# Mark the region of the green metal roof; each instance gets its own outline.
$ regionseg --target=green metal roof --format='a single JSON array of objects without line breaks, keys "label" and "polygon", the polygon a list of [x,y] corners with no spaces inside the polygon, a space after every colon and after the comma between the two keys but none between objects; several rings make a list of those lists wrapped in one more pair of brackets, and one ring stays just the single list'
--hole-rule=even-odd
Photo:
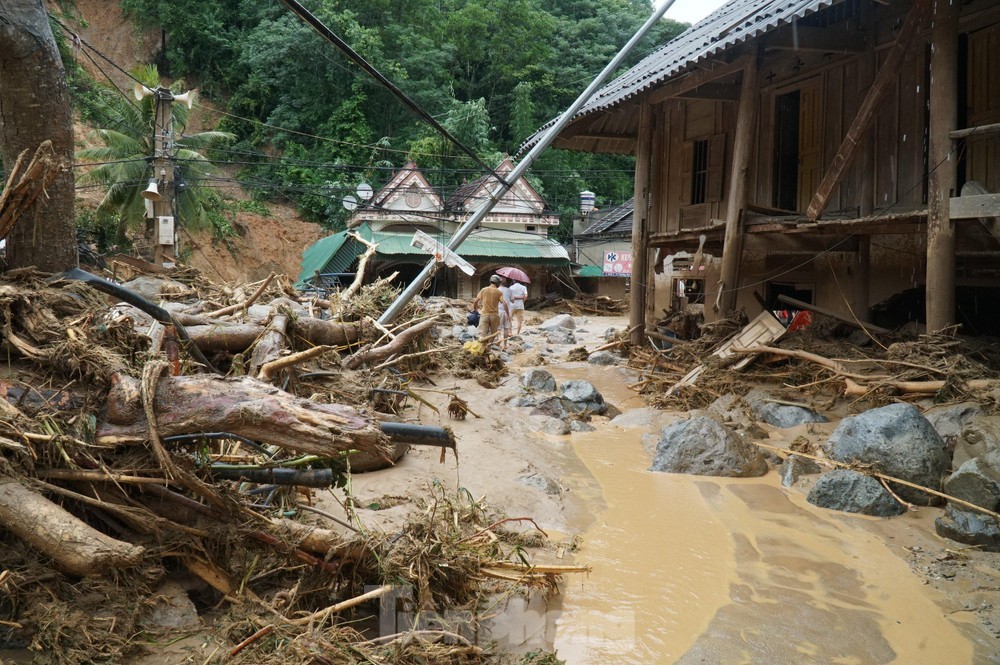
[{"label": "green metal roof", "polygon": [[582,265],[576,273],[578,277],[599,277],[603,276],[603,271],[600,266],[592,265]]},{"label": "green metal roof", "polygon": [[[471,263],[493,263],[500,261],[528,264],[562,266],[569,265],[568,253],[559,243],[544,236],[496,229],[479,229],[463,242],[457,253]],[[362,244],[349,237],[346,232],[340,232],[315,243],[304,252],[298,286],[302,285],[318,273],[346,272],[364,248]],[[368,224],[363,224],[354,230],[363,238],[378,245],[374,261],[408,260],[424,264],[430,255],[411,245],[412,233],[374,232]],[[438,234],[433,236],[445,245],[450,238],[449,234]]]}]

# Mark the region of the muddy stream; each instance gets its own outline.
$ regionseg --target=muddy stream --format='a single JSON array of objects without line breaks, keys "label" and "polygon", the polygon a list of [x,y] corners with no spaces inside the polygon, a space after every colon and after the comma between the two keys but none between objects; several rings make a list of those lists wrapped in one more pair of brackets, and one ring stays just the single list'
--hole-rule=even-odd
[{"label": "muddy stream", "polygon": [[[592,565],[592,575],[567,578],[554,626],[553,648],[570,664],[730,663],[945,664],[995,662],[996,646],[976,642],[962,613],[946,613],[941,597],[912,572],[882,529],[884,521],[823,510],[806,503],[804,491],[783,489],[774,471],[759,479],[723,479],[647,472],[650,459],[642,444],[643,427],[621,430],[604,422],[595,432],[572,434],[571,446],[587,473],[571,472],[561,479],[576,501],[598,507],[582,525],[582,541],[574,560]],[[622,411],[642,405],[624,385],[620,371],[553,367],[557,379],[588,378]],[[932,515],[898,517],[913,522],[912,528],[925,533]]]}]

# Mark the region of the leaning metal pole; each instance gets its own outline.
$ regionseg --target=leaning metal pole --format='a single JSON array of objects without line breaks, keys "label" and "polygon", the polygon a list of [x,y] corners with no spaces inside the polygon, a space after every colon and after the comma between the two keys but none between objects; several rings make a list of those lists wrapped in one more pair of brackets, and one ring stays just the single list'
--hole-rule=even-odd
[{"label": "leaning metal pole", "polygon": [[[499,187],[473,214],[456,232],[447,245],[450,250],[455,252],[516,181],[524,175],[542,151],[548,147],[611,73],[617,69],[635,46],[665,14],[676,0],[667,0],[644,24],[574,102],[571,106],[566,109],[519,163],[515,167],[503,182],[498,183]],[[431,259],[418,275],[385,311],[378,319],[378,323],[384,325],[390,323],[398,316],[409,301],[421,291],[424,281],[431,275],[437,260]]]}]

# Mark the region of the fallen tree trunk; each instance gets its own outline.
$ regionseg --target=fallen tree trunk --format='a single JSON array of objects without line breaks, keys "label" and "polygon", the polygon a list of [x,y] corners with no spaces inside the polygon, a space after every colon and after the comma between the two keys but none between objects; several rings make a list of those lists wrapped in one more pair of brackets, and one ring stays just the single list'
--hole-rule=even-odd
[{"label": "fallen tree trunk", "polygon": [[343,360],[343,367],[347,369],[355,369],[362,365],[380,361],[402,351],[412,341],[433,327],[437,323],[436,318],[430,318],[403,331],[395,333],[395,339],[382,346],[359,351]]},{"label": "fallen tree trunk", "polygon": [[248,375],[257,377],[262,366],[280,357],[281,353],[288,348],[286,336],[289,318],[285,313],[276,313],[255,345],[250,359]]},{"label": "fallen tree trunk", "polygon": [[[204,352],[224,351],[238,353],[250,348],[267,329],[264,325],[244,323],[217,322],[210,325],[200,325],[188,326],[187,331],[196,346]],[[343,323],[306,317],[300,317],[288,323],[288,331],[291,336],[312,345],[323,345],[344,347],[357,343],[360,336],[360,323]]]},{"label": "fallen tree trunk", "polygon": [[0,477],[0,524],[20,539],[52,558],[62,570],[73,575],[81,576],[98,575],[111,569],[138,565],[144,553],[144,548],[116,540],[94,529],[54,503],[10,477]]},{"label": "fallen tree trunk", "polygon": [[[232,378],[199,375],[195,376],[165,376],[158,379],[152,404],[160,437],[218,431],[224,431],[293,451],[331,457],[351,449],[387,455],[386,437],[376,424],[361,416],[352,408],[334,404],[323,404],[295,397],[263,382],[248,377]],[[130,377],[119,376],[113,383],[96,436],[99,445],[137,444],[149,440],[149,425],[142,409],[135,406],[140,390],[138,382]]]},{"label": "fallen tree trunk", "polygon": [[[869,385],[861,384],[845,376],[845,395],[852,396],[861,396],[876,388],[889,387],[903,393],[914,394],[933,394],[938,392],[946,386],[947,382],[942,380],[924,381],[903,381],[879,380]],[[976,379],[957,383],[955,387],[972,392],[1000,388],[1000,380],[990,379]]]}]

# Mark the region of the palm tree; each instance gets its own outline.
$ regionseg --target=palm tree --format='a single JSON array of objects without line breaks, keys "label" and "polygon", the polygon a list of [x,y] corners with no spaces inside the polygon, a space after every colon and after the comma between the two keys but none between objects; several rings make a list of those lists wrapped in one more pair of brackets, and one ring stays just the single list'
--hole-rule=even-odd
[{"label": "palm tree", "polygon": [[[151,158],[153,154],[153,123],[155,111],[153,97],[146,97],[137,103],[128,97],[117,94],[107,96],[107,119],[117,127],[96,130],[105,146],[82,149],[76,152],[76,159],[94,162],[95,166],[79,178],[79,182],[98,184],[108,188],[96,212],[117,215],[120,230],[138,231],[143,228],[146,220],[145,199],[140,195],[153,175]],[[190,230],[208,229],[213,225],[211,211],[218,198],[205,183],[211,178],[211,164],[200,151],[220,143],[234,140],[235,136],[227,132],[209,131],[187,135],[184,131],[189,109],[182,103],[171,104],[174,123],[175,143],[175,199],[178,222]],[[159,87],[159,74],[154,64],[133,69],[132,75],[149,89]]]}]

